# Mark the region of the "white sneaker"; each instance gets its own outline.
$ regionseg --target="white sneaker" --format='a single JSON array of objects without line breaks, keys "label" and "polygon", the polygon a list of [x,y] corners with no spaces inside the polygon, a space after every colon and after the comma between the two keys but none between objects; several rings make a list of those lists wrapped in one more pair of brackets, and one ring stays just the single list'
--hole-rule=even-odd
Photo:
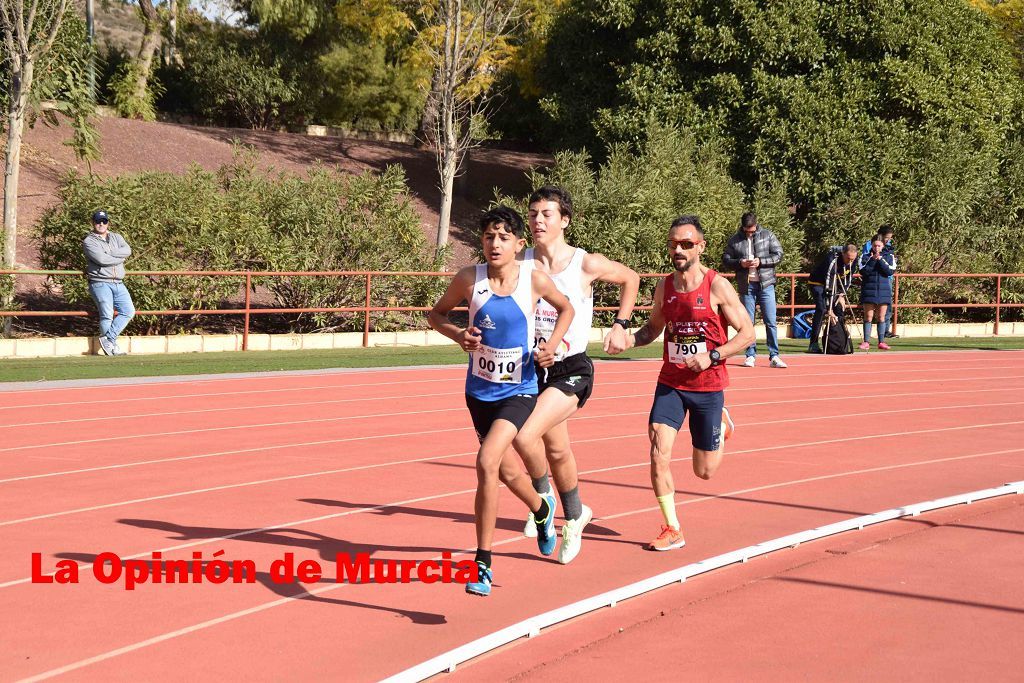
[{"label": "white sneaker", "polygon": [[101,336],[97,338],[101,356],[102,355],[106,355],[110,356],[114,355],[114,344],[105,336]]},{"label": "white sneaker", "polygon": [[120,348],[116,342],[112,342],[112,355],[117,356],[121,356],[128,354]]},{"label": "white sneaker", "polygon": [[744,359],[743,366],[750,368],[755,367],[756,357],[752,356],[749,356]]},{"label": "white sneaker", "polygon": [[559,563],[568,564],[579,554],[581,547],[583,530],[593,517],[592,511],[587,505],[582,505],[582,514],[578,519],[565,521],[562,528],[562,542],[559,549]]},{"label": "white sneaker", "polygon": [[524,526],[524,536],[528,538],[536,538],[538,534],[535,518],[533,512],[530,512]]},{"label": "white sneaker", "polygon": [[770,358],[770,367],[775,368],[788,368],[787,364],[777,355]]}]

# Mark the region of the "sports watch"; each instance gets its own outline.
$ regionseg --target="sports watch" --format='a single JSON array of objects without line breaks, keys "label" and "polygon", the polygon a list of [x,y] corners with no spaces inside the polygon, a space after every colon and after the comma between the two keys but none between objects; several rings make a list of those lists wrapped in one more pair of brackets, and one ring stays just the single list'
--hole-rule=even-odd
[{"label": "sports watch", "polygon": [[615,318],[613,324],[618,324],[622,327],[624,331],[628,331],[630,326],[630,319],[625,319]]},{"label": "sports watch", "polygon": [[721,355],[717,349],[712,349],[709,353],[710,360],[712,366],[717,366],[721,361]]}]

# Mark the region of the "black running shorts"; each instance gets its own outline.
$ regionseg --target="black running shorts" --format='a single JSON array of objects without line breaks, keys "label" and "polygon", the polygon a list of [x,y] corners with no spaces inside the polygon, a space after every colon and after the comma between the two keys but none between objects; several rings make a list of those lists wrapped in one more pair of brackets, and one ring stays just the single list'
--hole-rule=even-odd
[{"label": "black running shorts", "polygon": [[539,393],[543,393],[548,388],[553,387],[558,389],[567,395],[576,395],[578,400],[578,408],[582,408],[592,394],[594,377],[594,368],[592,360],[584,353],[575,354],[555,363],[549,368],[536,367],[537,372]]},{"label": "black running shorts", "polygon": [[512,423],[519,431],[525,423],[535,407],[537,396],[524,394],[516,395],[496,401],[484,401],[466,394],[466,401],[478,439],[482,443],[489,431],[495,420],[502,419]]}]

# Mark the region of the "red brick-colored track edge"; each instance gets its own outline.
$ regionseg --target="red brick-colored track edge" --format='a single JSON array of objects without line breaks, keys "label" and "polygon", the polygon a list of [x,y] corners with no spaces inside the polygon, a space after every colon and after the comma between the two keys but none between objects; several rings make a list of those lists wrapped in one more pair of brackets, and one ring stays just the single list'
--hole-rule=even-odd
[{"label": "red brick-colored track edge", "polygon": [[[1024,352],[994,351],[789,358],[790,369],[731,367],[727,402],[738,425],[721,470],[708,482],[690,475],[686,437],[677,443],[675,477],[686,548],[662,554],[642,550],[661,524],[648,477],[646,421],[658,368],[656,361],[599,362],[595,396],[570,423],[583,501],[596,511],[579,557],[567,567],[537,553],[535,541],[522,537],[523,509],[504,490],[494,551],[495,591],[486,599],[468,597],[458,584],[334,583],[336,555],[367,552],[375,559],[427,559],[472,548],[475,438],[465,409],[460,368],[262,376],[20,390],[0,393],[0,501],[0,599],[5,617],[0,626],[0,671],[6,681],[68,675],[77,680],[141,677],[151,680],[214,678],[378,680],[524,619],[690,563],[792,533],[899,506],[992,487],[1024,478]],[[729,593],[729,602],[703,598],[752,576],[789,576],[789,560],[911,525],[940,512],[823,541],[730,567],[586,617],[462,667],[463,675],[486,677],[600,671],[600,652],[589,647],[611,614],[640,614],[622,633],[643,634],[645,605],[667,600],[666,620],[685,612],[687,632],[664,642],[652,637],[648,650],[608,650],[625,668],[605,672],[675,679],[689,671],[681,648],[722,648],[733,668],[705,670],[736,678],[767,672],[777,678],[840,676],[858,651],[868,658],[880,647],[856,609],[913,603],[900,617],[932,633],[969,630],[972,638],[1019,652],[999,615],[1020,619],[1021,593],[995,589],[1020,575],[1021,508],[1011,499],[974,504],[993,507],[992,521],[940,535],[948,524],[876,551],[837,556],[800,575]],[[257,569],[256,583],[102,584],[91,575],[94,561],[105,553],[152,566],[154,560],[251,560]],[[925,569],[971,545],[985,566],[955,591],[902,590],[945,600],[904,597],[884,563]],[[886,630],[887,674],[915,679],[941,639],[896,638]],[[781,642],[766,637],[749,646],[754,621],[776,634],[803,640],[800,651],[814,651],[820,669],[757,669]],[[316,583],[277,583],[269,568],[287,554],[322,566],[324,577]],[[963,671],[993,678],[1009,675],[996,651]],[[813,612],[850,625],[832,639],[807,616]],[[80,570],[77,584],[37,582],[68,564]],[[547,641],[563,652],[590,650],[596,657],[561,657],[539,648]],[[846,677],[868,677],[871,668],[852,668]],[[751,623],[736,624],[736,613],[750,614]]]}]

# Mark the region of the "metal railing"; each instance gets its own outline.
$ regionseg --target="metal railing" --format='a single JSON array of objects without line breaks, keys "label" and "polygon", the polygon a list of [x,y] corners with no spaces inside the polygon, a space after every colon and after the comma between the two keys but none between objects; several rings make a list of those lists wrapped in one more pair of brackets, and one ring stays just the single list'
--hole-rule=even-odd
[{"label": "metal railing", "polygon": [[[373,280],[392,277],[452,277],[453,272],[326,271],[130,271],[125,276],[163,277],[177,276],[237,278],[244,281],[243,308],[223,308],[136,310],[137,315],[154,316],[189,315],[237,315],[243,318],[242,350],[247,350],[252,315],[319,313],[357,313],[363,316],[362,345],[368,348],[373,313],[429,311],[428,306],[373,306]],[[998,335],[1002,310],[1024,307],[1024,303],[1003,302],[1004,282],[1011,278],[1024,278],[1024,273],[931,273],[927,274],[908,273],[895,275],[892,324],[895,331],[900,309],[924,308],[995,309],[993,332]],[[363,305],[339,307],[253,307],[254,278],[270,278],[303,277],[360,278],[365,281]],[[899,303],[900,281],[924,278],[948,279],[952,278],[994,280],[995,288],[994,300],[985,303],[965,302]],[[788,303],[778,303],[776,310],[788,312],[790,319],[800,311],[814,309],[814,304],[796,304],[796,281],[808,279],[808,273],[777,274],[777,281],[789,283]],[[48,310],[44,311],[16,310],[0,311],[0,318],[51,317],[89,317],[96,313],[83,310]],[[2,270],[0,276],[45,276],[49,278],[84,277],[82,271],[60,270]],[[641,278],[664,278],[664,273],[642,273]],[[616,311],[617,306],[596,306],[594,311]],[[634,310],[650,310],[650,305],[637,306]]]}]

